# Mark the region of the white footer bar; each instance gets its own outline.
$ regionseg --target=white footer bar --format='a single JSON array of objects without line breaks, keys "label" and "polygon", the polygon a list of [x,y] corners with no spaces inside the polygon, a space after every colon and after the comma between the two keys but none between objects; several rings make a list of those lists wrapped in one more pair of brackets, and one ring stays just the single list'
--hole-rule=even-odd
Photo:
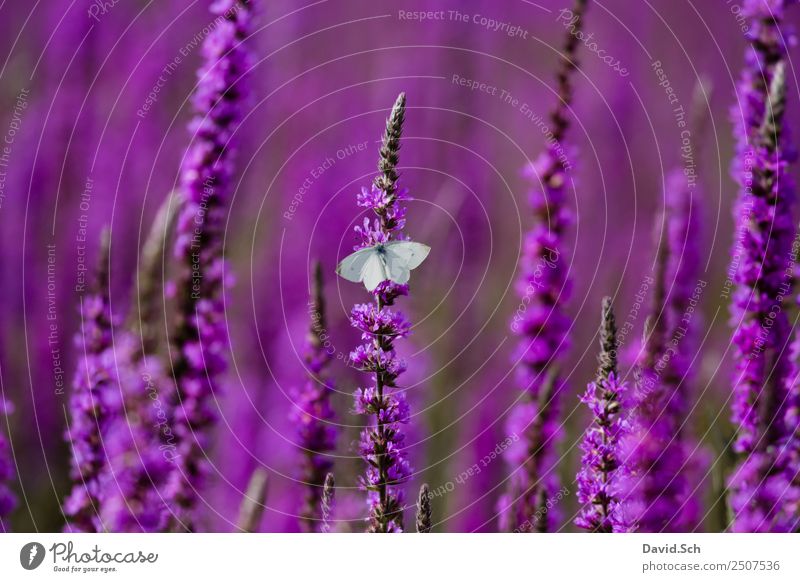
[{"label": "white footer bar", "polygon": [[0,580],[73,580],[154,581],[193,582],[205,580],[236,582],[249,580],[334,582],[359,580],[392,581],[402,578],[420,580],[534,580],[646,580],[765,581],[800,580],[800,536],[769,534],[622,535],[584,534],[409,534],[393,535],[347,534],[155,534],[0,534]]}]

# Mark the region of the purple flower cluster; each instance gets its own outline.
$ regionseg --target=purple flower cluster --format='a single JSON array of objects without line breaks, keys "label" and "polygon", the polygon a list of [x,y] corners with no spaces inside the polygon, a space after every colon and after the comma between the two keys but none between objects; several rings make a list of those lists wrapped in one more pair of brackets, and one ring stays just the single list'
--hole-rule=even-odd
[{"label": "purple flower cluster", "polygon": [[794,187],[785,166],[794,157],[787,135],[764,135],[768,117],[774,113],[775,103],[768,107],[770,89],[778,69],[784,66],[787,40],[793,38],[789,30],[781,26],[784,8],[792,2],[748,0],[743,7],[750,26],[748,35],[751,45],[746,54],[746,62],[738,87],[739,107],[733,111],[738,152],[731,171],[740,188],[735,210],[737,233],[731,268],[735,286],[731,311],[737,365],[732,418],[738,430],[734,446],[737,452],[748,454],[755,450],[763,429],[763,419],[758,419],[760,403],[769,391],[782,392],[788,365],[784,353],[791,332],[786,313],[780,307],[793,282],[793,266],[790,262],[791,247],[795,229],[792,218]]},{"label": "purple flower cluster", "polygon": [[156,358],[146,356],[140,360],[140,338],[130,333],[121,333],[115,338],[114,355],[114,388],[120,396],[115,402],[118,406],[109,412],[109,421],[102,437],[106,463],[99,477],[99,517],[103,531],[122,532],[161,532],[166,530],[172,510],[179,475],[175,469],[175,455],[170,423],[170,413],[167,403],[172,395],[172,386]]},{"label": "purple flower cluster", "polygon": [[[517,377],[525,398],[510,417],[507,430],[509,434],[526,435],[509,453],[508,460],[515,467],[524,467],[522,473],[517,473],[519,494],[523,495],[523,506],[535,513],[536,483],[552,469],[554,445],[558,437],[560,394],[564,386],[556,373],[552,379],[548,379],[548,371],[555,369],[569,347],[568,331],[571,320],[564,311],[564,305],[571,293],[565,245],[563,237],[572,221],[572,215],[566,205],[566,175],[556,147],[552,144],[533,168],[533,175],[544,184],[544,190],[534,192],[531,201],[537,222],[525,238],[521,262],[518,289],[527,306],[523,313],[517,315],[512,323],[512,329],[520,338],[513,360],[518,362]],[[552,390],[548,395],[543,395],[543,388],[552,381]],[[518,521],[527,519],[520,515]]]},{"label": "purple flower cluster", "polygon": [[581,401],[589,407],[593,417],[593,423],[586,432],[581,447],[582,451],[581,468],[577,475],[578,499],[583,507],[575,523],[580,527],[596,533],[631,532],[633,528],[623,497],[627,494],[627,480],[629,476],[623,444],[629,433],[627,385],[618,378],[616,350],[618,346],[616,325],[610,298],[603,299],[600,335],[601,351],[598,359],[600,364],[596,381],[589,383]]},{"label": "purple flower cluster", "polygon": [[[379,533],[400,532],[403,528],[403,492],[397,487],[409,478],[411,471],[404,449],[404,435],[400,426],[409,421],[409,409],[402,392],[397,391],[397,378],[406,369],[394,351],[394,340],[408,336],[410,325],[402,314],[390,308],[397,297],[408,294],[408,286],[384,280],[373,292],[375,303],[354,305],[350,318],[352,326],[360,331],[363,343],[349,354],[352,366],[371,375],[371,384],[355,391],[355,412],[371,417],[373,422],[361,433],[359,452],[367,464],[367,473],[361,480],[361,487],[367,491],[370,510],[369,531]],[[398,191],[396,166],[405,108],[405,94],[400,94],[387,121],[379,165],[381,172],[370,190],[364,189],[358,197],[358,205],[373,212],[374,218],[364,218],[363,225],[355,228],[361,240],[356,249],[367,248],[379,243],[402,239],[401,231],[405,223],[405,208],[401,203],[408,198],[404,191]]]},{"label": "purple flower cluster", "polygon": [[797,435],[792,449],[780,445],[765,453],[755,452],[744,459],[731,476],[728,483],[729,489],[729,503],[734,515],[734,520],[731,526],[731,531],[744,533],[775,532],[797,532],[800,528],[800,473],[798,462],[800,458],[796,445]]},{"label": "purple flower cluster", "polygon": [[699,458],[691,452],[696,448],[688,437],[685,425],[689,411],[690,389],[693,384],[692,359],[697,354],[698,301],[705,283],[699,279],[699,258],[698,243],[700,236],[698,201],[699,193],[682,171],[675,171],[668,177],[666,195],[666,241],[661,241],[655,283],[653,312],[649,320],[640,361],[639,380],[636,387],[636,412],[630,437],[626,439],[635,478],[631,480],[630,506],[640,532],[673,532],[692,531],[698,524]]},{"label": "purple flower cluster", "polygon": [[690,403],[696,396],[696,360],[700,347],[699,331],[703,328],[699,302],[707,284],[701,277],[702,206],[701,202],[703,193],[697,184],[683,171],[677,170],[668,175],[666,189],[668,254],[666,266],[666,281],[672,285],[666,296],[666,323],[669,334],[666,339],[666,351],[662,358],[668,361],[662,378],[667,391],[671,395],[665,407],[674,431],[673,437],[667,445],[681,467],[679,472],[672,477],[665,496],[672,500],[673,514],[663,530],[674,532],[693,531],[700,523],[702,460],[704,456],[694,436],[689,433],[687,419],[691,411]]},{"label": "purple flower cluster", "polygon": [[[735,507],[753,506],[757,508],[756,512],[745,512],[735,524],[740,531],[759,531],[765,529],[765,524],[777,524],[771,531],[800,532],[800,332],[796,332],[796,337],[792,344],[790,355],[793,366],[790,376],[780,435],[775,445],[772,465],[755,471],[744,463],[740,474],[735,476],[745,482],[743,486],[733,488],[739,494],[753,489],[747,485],[748,473],[754,472],[761,477],[761,481],[767,481],[767,486],[757,492],[761,498],[754,501],[740,498],[732,501],[731,505]],[[743,523],[745,518],[750,520],[751,524]]]},{"label": "purple flower cluster", "polygon": [[[665,194],[667,209],[667,242],[666,283],[671,287],[666,294],[666,324],[670,334],[666,339],[667,345],[681,348],[672,351],[669,360],[670,380],[685,394],[696,378],[692,360],[697,356],[699,345],[699,333],[702,315],[697,305],[706,283],[701,278],[702,207],[701,202],[703,194],[696,181],[690,182],[683,171],[676,170],[668,175]],[[680,402],[676,414],[683,415],[686,411],[686,402]]]},{"label": "purple flower cluster", "polygon": [[81,298],[81,331],[75,338],[79,359],[69,404],[71,420],[66,436],[71,448],[71,471],[72,489],[63,506],[70,531],[85,532],[102,531],[102,525],[99,520],[99,501],[102,489],[100,478],[106,462],[103,438],[113,412],[120,407],[120,395],[115,385],[115,354],[112,346],[114,321],[111,314],[107,279],[108,239],[106,234],[103,239],[94,288],[91,293]]},{"label": "purple flower cluster", "polygon": [[734,516],[731,530],[737,532],[800,532],[800,369],[797,364],[800,360],[800,337],[796,337],[789,352],[793,367],[787,379],[788,387],[785,406],[777,405],[777,412],[771,414],[757,448],[742,460],[729,479],[729,504]]},{"label": "purple flower cluster", "polygon": [[[0,533],[8,532],[10,529],[5,520],[15,508],[17,503],[16,497],[9,488],[8,483],[14,476],[15,472],[12,462],[8,443],[3,433],[5,433],[5,427],[0,434]],[[13,412],[13,405],[0,396],[0,417],[5,425],[6,416]]]},{"label": "purple flower cluster", "polygon": [[[568,276],[568,253],[565,236],[574,219],[567,203],[571,149],[562,142],[569,125],[568,113],[572,100],[571,76],[577,65],[578,36],[574,32],[568,36],[558,80],[560,101],[551,116],[553,127],[545,152],[527,169],[527,174],[538,186],[529,197],[535,224],[524,240],[517,288],[524,306],[515,316],[510,328],[521,338],[513,359],[517,365],[518,381],[523,393],[522,400],[508,418],[507,433],[525,436],[508,452],[507,459],[512,471],[509,492],[501,497],[498,506],[502,530],[512,530],[539,515],[538,531],[548,531],[557,518],[555,510],[543,511],[540,502],[552,498],[558,488],[558,480],[553,470],[555,445],[559,437],[559,402],[564,386],[556,370],[569,346],[567,335],[571,322],[564,308],[571,295],[571,283]],[[578,0],[573,13],[574,31],[580,31],[587,2]]]},{"label": "purple flower cluster", "polygon": [[732,309],[737,362],[731,418],[738,428],[734,449],[746,455],[729,479],[729,498],[733,516],[732,530],[741,532],[768,531],[786,532],[797,530],[800,493],[797,464],[798,439],[793,401],[797,391],[797,346],[787,350],[792,328],[783,306],[794,283],[796,257],[792,246],[795,229],[791,216],[795,193],[788,167],[796,158],[784,119],[786,96],[786,47],[795,41],[793,32],[782,25],[785,7],[795,2],[775,0],[767,3],[752,1],[746,3],[745,10],[750,26],[751,45],[738,89],[741,108],[736,116],[737,158],[732,169],[741,189],[735,215],[742,223],[738,230],[732,267],[735,286]]},{"label": "purple flower cluster", "polygon": [[580,401],[588,406],[594,417],[594,423],[587,431],[581,446],[582,451],[581,468],[577,476],[578,490],[578,500],[585,506],[575,522],[578,526],[593,532],[627,532],[632,530],[632,523],[624,505],[625,486],[628,470],[624,464],[622,443],[630,429],[625,413],[626,384],[618,379],[613,371],[608,377],[589,384]]},{"label": "purple flower cluster", "polygon": [[330,453],[336,449],[336,430],[332,423],[334,414],[330,401],[334,388],[333,381],[323,374],[332,357],[325,343],[326,331],[325,307],[322,285],[322,272],[320,264],[316,263],[314,270],[314,284],[309,305],[312,321],[306,341],[304,357],[308,372],[308,377],[302,389],[294,391],[295,406],[292,410],[290,418],[297,427],[299,440],[298,444],[303,453],[301,481],[307,486],[300,515],[302,527],[307,531],[318,531],[323,523],[322,506],[323,492],[327,476],[334,466]]},{"label": "purple flower cluster", "polygon": [[82,329],[76,340],[81,355],[70,401],[71,422],[67,435],[72,451],[72,490],[64,503],[64,511],[68,519],[67,530],[77,532],[151,532],[164,531],[175,492],[174,445],[170,446],[170,408],[171,386],[156,358],[142,354],[140,336],[118,328],[111,312],[107,281],[108,234],[103,239],[96,279],[91,293],[82,299]]},{"label": "purple flower cluster", "polygon": [[[691,531],[696,524],[692,523],[695,501],[685,475],[690,469],[687,459],[687,451],[677,432],[671,432],[672,420],[663,409],[667,398],[659,386],[659,397],[638,401],[630,433],[625,442],[626,457],[631,468],[630,488],[626,498],[631,518],[636,524],[638,531],[653,533],[672,531]],[[691,497],[681,497],[682,493]]]},{"label": "purple flower cluster", "polygon": [[223,296],[226,285],[223,252],[223,231],[233,176],[233,139],[241,119],[244,94],[242,79],[250,66],[248,53],[243,44],[249,33],[252,0],[219,0],[210,7],[216,17],[215,26],[203,43],[204,65],[199,72],[199,80],[193,100],[196,115],[190,126],[193,136],[181,175],[181,188],[184,199],[177,226],[176,256],[184,264],[179,293],[180,320],[173,337],[176,350],[172,363],[177,390],[175,424],[183,483],[177,499],[185,514],[180,516],[181,527],[194,528],[192,513],[197,501],[198,487],[202,487],[207,471],[204,451],[210,444],[210,432],[216,420],[216,413],[211,403],[220,375],[225,371],[228,340],[225,327]]}]

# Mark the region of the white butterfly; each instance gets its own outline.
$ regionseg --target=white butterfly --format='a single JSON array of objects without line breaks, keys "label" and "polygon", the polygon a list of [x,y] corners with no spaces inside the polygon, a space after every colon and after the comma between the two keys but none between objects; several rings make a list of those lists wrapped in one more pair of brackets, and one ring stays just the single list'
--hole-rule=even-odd
[{"label": "white butterfly", "polygon": [[430,247],[421,243],[409,241],[391,241],[386,243],[377,245],[359,250],[345,258],[337,267],[337,274],[349,281],[357,283],[363,281],[367,290],[372,291],[383,281],[390,280],[399,284],[406,284],[410,277],[410,271],[420,265],[430,253]]}]

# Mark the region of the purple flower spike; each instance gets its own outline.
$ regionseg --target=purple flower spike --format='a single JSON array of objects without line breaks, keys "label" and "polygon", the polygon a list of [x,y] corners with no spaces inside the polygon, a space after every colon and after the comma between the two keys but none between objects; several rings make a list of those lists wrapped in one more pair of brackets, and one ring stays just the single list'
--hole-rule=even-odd
[{"label": "purple flower spike", "polygon": [[[4,435],[5,431],[5,426],[0,432],[0,533],[11,531],[6,520],[15,508],[17,504],[17,499],[8,486],[8,482],[14,478],[15,471],[11,458],[11,453],[9,445]],[[5,423],[5,417],[13,411],[13,406],[0,395],[0,416]]]},{"label": "purple flower spike", "polygon": [[63,510],[69,520],[65,530],[75,532],[158,532],[166,529],[174,495],[173,478],[175,449],[170,423],[171,384],[155,357],[142,354],[140,335],[117,329],[116,322],[111,314],[107,275],[109,239],[106,231],[103,238],[98,266],[91,292],[82,301],[82,331],[76,339],[80,355],[70,402],[71,421],[67,435],[72,451],[72,490],[64,502]]},{"label": "purple flower spike", "polygon": [[513,358],[517,365],[519,384],[523,393],[522,400],[508,420],[507,433],[522,437],[506,456],[512,472],[508,493],[501,497],[498,506],[501,530],[530,530],[529,524],[536,520],[535,531],[550,531],[558,520],[557,512],[541,504],[555,498],[559,485],[554,469],[554,450],[561,433],[558,420],[563,382],[555,372],[570,344],[566,335],[571,323],[564,310],[571,293],[571,283],[568,277],[569,260],[565,236],[574,219],[567,205],[568,172],[571,168],[569,149],[563,142],[569,123],[568,115],[572,101],[571,77],[577,66],[578,33],[582,26],[587,0],[576,0],[573,15],[574,28],[568,36],[558,80],[560,102],[552,114],[552,138],[548,140],[546,150],[526,172],[542,187],[532,193],[531,201],[535,224],[525,238],[522,252],[518,290],[526,307],[514,316],[510,329],[521,338]]},{"label": "purple flower spike", "polygon": [[[361,478],[360,486],[367,491],[370,511],[369,531],[379,533],[399,532],[403,530],[403,492],[398,487],[410,477],[411,469],[406,458],[402,425],[408,422],[409,410],[403,394],[397,391],[397,378],[406,369],[394,351],[394,341],[409,334],[410,325],[402,314],[389,308],[398,296],[407,295],[409,287],[384,280],[373,292],[375,303],[355,305],[351,314],[351,325],[362,332],[362,343],[350,355],[351,365],[371,376],[371,384],[355,392],[355,412],[370,417],[372,421],[361,434],[359,452],[367,464],[366,475]],[[363,225],[355,229],[362,241],[356,249],[371,247],[377,243],[402,239],[401,230],[405,223],[405,208],[399,203],[408,198],[405,192],[397,190],[398,175],[396,169],[405,109],[405,95],[400,93],[388,119],[380,155],[379,169],[381,173],[375,180],[371,191],[363,190],[357,204],[374,212],[374,219],[365,218]]]},{"label": "purple flower spike", "polygon": [[583,508],[575,523],[580,527],[597,533],[629,532],[633,529],[624,501],[628,471],[623,450],[623,439],[628,435],[630,428],[627,417],[627,386],[618,379],[617,362],[617,331],[610,297],[603,298],[600,334],[600,350],[598,375],[595,381],[590,383],[580,401],[588,406],[593,416],[593,423],[586,432],[581,447],[583,453],[580,470],[577,476],[579,502],[583,504]]},{"label": "purple flower spike", "polygon": [[675,457],[679,469],[670,480],[664,495],[672,509],[670,518],[659,531],[678,532],[694,531],[700,525],[702,496],[701,482],[704,471],[700,461],[704,455],[696,439],[689,431],[687,419],[691,411],[692,398],[697,398],[696,383],[697,356],[700,350],[699,332],[702,328],[702,316],[698,305],[707,283],[702,279],[700,243],[703,236],[701,189],[683,172],[676,171],[668,177],[666,195],[668,257],[666,267],[666,280],[672,284],[666,298],[666,321],[669,331],[665,341],[665,352],[661,357],[666,360],[663,378],[668,397],[664,412],[669,418],[673,430],[670,440],[665,445]]},{"label": "purple flower spike", "polygon": [[302,528],[309,532],[319,530],[323,523],[322,498],[326,477],[334,466],[330,454],[336,448],[336,431],[332,423],[334,414],[329,400],[334,388],[333,382],[325,377],[324,371],[331,358],[331,354],[325,344],[327,334],[321,265],[317,262],[314,267],[314,283],[309,305],[312,321],[306,343],[304,359],[308,368],[308,378],[302,389],[294,392],[295,407],[291,411],[291,420],[298,428],[299,446],[303,452],[302,469],[302,480],[306,486],[305,496],[300,515]]},{"label": "purple flower spike", "polygon": [[93,288],[90,293],[81,299],[81,332],[75,337],[79,358],[69,404],[71,419],[66,438],[71,448],[71,472],[72,488],[63,505],[64,512],[68,519],[67,530],[78,532],[95,532],[103,529],[99,519],[99,502],[101,491],[100,477],[107,461],[103,438],[113,411],[119,407],[119,392],[114,384],[115,366],[112,339],[114,323],[111,313],[108,289],[108,264],[109,238],[108,231],[104,231]]},{"label": "purple flower spike", "polygon": [[249,32],[253,2],[249,0],[219,0],[210,6],[212,14],[217,17],[215,27],[202,44],[205,63],[201,69],[193,103],[196,114],[190,126],[194,139],[187,152],[181,178],[183,201],[177,225],[176,256],[184,264],[179,289],[179,319],[173,338],[175,353],[171,364],[177,390],[175,425],[181,476],[177,501],[182,510],[176,528],[194,530],[194,509],[208,470],[204,452],[209,446],[216,415],[212,403],[221,374],[225,371],[228,340],[225,329],[223,296],[226,285],[223,252],[223,231],[233,175],[234,135],[241,120],[245,93],[242,80],[249,67],[249,56],[244,44]]},{"label": "purple flower spike", "polygon": [[682,532],[694,530],[699,524],[699,457],[691,454],[696,447],[688,435],[685,425],[690,409],[690,390],[694,381],[692,361],[698,350],[697,334],[699,314],[697,305],[706,283],[699,279],[699,255],[697,244],[701,236],[696,183],[688,180],[684,172],[675,171],[668,177],[666,195],[666,239],[659,244],[659,254],[655,277],[652,315],[648,318],[639,367],[639,381],[636,387],[636,410],[628,443],[631,469],[636,474],[630,494],[631,510],[640,532]]},{"label": "purple flower spike", "polygon": [[[739,532],[794,532],[800,525],[800,477],[798,470],[800,442],[797,428],[798,356],[800,352],[800,338],[796,339],[787,356],[784,347],[791,331],[787,316],[780,306],[791,289],[794,277],[791,255],[794,232],[789,214],[795,190],[786,166],[793,159],[784,118],[786,95],[785,63],[782,50],[777,50],[778,61],[770,66],[771,84],[765,102],[763,122],[754,137],[751,186],[753,210],[749,227],[744,236],[744,256],[735,280],[737,284],[733,321],[740,323],[733,337],[740,357],[733,407],[733,417],[739,428],[735,449],[747,455],[729,479],[729,501],[733,516],[732,530]],[[764,22],[760,22],[759,50],[765,51],[778,32],[776,20],[774,31]]]},{"label": "purple flower spike", "polygon": [[747,0],[742,11],[748,17],[750,46],[747,51],[745,66],[738,87],[739,105],[733,112],[737,148],[732,173],[741,190],[734,210],[737,229],[731,266],[733,290],[731,312],[737,363],[732,410],[732,419],[738,430],[734,446],[737,452],[748,454],[758,448],[765,420],[759,417],[760,403],[769,397],[778,402],[783,401],[788,365],[786,357],[780,357],[790,338],[790,327],[786,313],[779,305],[793,284],[793,273],[788,268],[795,229],[792,218],[795,187],[785,166],[795,158],[787,130],[782,122],[785,97],[769,100],[770,86],[775,87],[777,78],[783,76],[787,46],[795,41],[793,32],[782,26],[785,7],[795,2],[778,0]]},{"label": "purple flower spike", "polygon": [[624,440],[632,476],[631,487],[627,497],[638,530],[645,532],[657,532],[666,530],[681,508],[684,464],[683,449],[679,439],[678,428],[683,418],[678,412],[685,408],[683,397],[667,379],[668,373],[672,351],[667,349],[671,331],[669,327],[666,304],[667,298],[665,280],[670,247],[659,240],[653,287],[652,313],[646,320],[642,348],[636,370],[635,409],[628,437]]},{"label": "purple flower spike", "polygon": [[103,442],[107,460],[98,480],[100,513],[99,517],[103,530],[114,532],[161,532],[167,529],[174,499],[174,465],[176,458],[174,439],[170,426],[170,415],[167,403],[172,396],[172,385],[155,357],[141,355],[141,339],[135,334],[123,333],[117,335],[113,351],[108,352],[113,358],[113,387],[121,397],[115,400],[118,406],[110,410],[110,420],[103,435]]}]

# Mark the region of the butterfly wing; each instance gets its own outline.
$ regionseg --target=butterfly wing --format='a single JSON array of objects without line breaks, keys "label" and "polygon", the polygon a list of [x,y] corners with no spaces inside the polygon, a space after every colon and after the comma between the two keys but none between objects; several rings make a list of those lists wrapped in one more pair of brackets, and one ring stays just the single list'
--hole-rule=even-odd
[{"label": "butterfly wing", "polygon": [[388,278],[392,281],[398,284],[404,284],[408,282],[410,278],[410,270],[405,260],[394,255],[390,252],[387,252],[385,256],[385,261],[387,270]]},{"label": "butterfly wing", "polygon": [[417,268],[427,257],[430,251],[430,247],[421,243],[410,241],[392,241],[385,245],[388,259],[386,263],[392,263],[396,261],[402,262],[405,267],[410,270]]},{"label": "butterfly wing", "polygon": [[374,249],[370,247],[358,250],[341,261],[337,267],[336,271],[338,275],[349,281],[357,283],[362,281],[365,266],[373,255],[375,255]]},{"label": "butterfly wing", "polygon": [[384,260],[376,250],[371,248],[366,250],[372,251],[369,255],[366,262],[363,267],[361,277],[367,290],[371,292],[382,282],[390,278]]}]

